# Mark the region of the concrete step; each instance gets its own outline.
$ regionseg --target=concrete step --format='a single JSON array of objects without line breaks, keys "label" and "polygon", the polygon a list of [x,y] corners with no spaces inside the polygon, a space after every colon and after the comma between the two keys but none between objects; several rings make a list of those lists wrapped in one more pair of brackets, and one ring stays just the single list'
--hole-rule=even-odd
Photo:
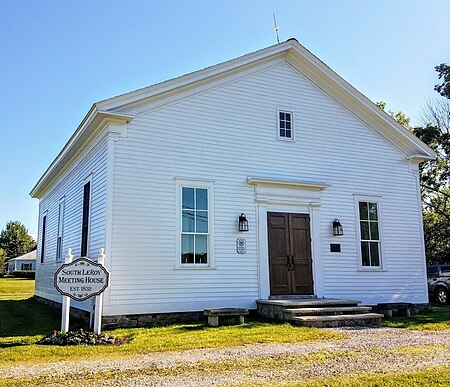
[{"label": "concrete step", "polygon": [[360,306],[352,306],[348,307],[347,306],[343,307],[328,307],[316,308],[318,307],[310,308],[305,308],[285,309],[284,314],[286,319],[291,319],[296,316],[314,316],[333,315],[360,314],[369,313],[372,311],[372,307]]},{"label": "concrete step", "polygon": [[257,304],[265,305],[269,305],[277,307],[281,307],[286,309],[301,308],[319,307],[350,306],[350,307],[357,306],[361,301],[350,300],[330,299],[323,299],[311,299],[289,300],[256,300]]},{"label": "concrete step", "polygon": [[380,325],[381,321],[384,316],[382,314],[372,313],[365,313],[361,314],[336,315],[330,316],[294,316],[291,322],[301,326],[310,327],[329,327],[352,326]]}]

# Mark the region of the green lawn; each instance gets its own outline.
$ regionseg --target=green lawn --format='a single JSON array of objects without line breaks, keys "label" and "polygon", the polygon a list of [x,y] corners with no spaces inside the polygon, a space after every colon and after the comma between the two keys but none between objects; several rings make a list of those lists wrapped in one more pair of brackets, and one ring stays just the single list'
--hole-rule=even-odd
[{"label": "green lawn", "polygon": [[410,317],[405,317],[387,318],[383,320],[383,325],[388,327],[401,328],[406,328],[416,330],[450,330],[450,307],[446,306],[432,306],[429,311],[425,311],[414,315]]},{"label": "green lawn", "polygon": [[[45,346],[33,344],[41,337],[60,327],[60,312],[50,307],[41,304],[31,298],[34,281],[26,280],[0,278],[0,346],[2,353],[0,360],[0,366],[14,363],[31,362],[50,362],[70,358],[70,360],[126,357],[158,351],[181,350],[197,348],[219,348],[258,343],[301,343],[322,340],[340,339],[344,335],[317,329],[295,327],[288,324],[275,323],[251,318],[242,326],[234,325],[211,328],[203,324],[181,324],[164,327],[148,328],[120,329],[108,332],[121,338],[126,338],[129,342],[120,346],[74,347]],[[83,324],[75,321],[75,325]]]}]

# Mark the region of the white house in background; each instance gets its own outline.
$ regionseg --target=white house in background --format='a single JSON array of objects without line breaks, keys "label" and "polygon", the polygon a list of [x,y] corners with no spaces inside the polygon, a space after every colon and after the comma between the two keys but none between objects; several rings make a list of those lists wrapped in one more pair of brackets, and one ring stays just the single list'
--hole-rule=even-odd
[{"label": "white house in background", "polygon": [[[294,39],[284,42],[226,62],[158,84],[95,103],[70,139],[31,191],[31,196],[39,199],[38,259],[35,296],[57,302],[62,300],[53,285],[53,275],[70,247],[75,257],[88,256],[95,260],[100,248],[105,248],[106,264],[110,271],[110,286],[104,297],[103,316],[201,311],[213,307],[235,307],[256,308],[255,300],[275,295],[312,294],[321,297],[360,299],[365,304],[402,301],[420,304],[428,303],[418,166],[421,162],[436,157],[432,150],[329,68]],[[243,213],[249,231],[239,231],[238,220]],[[84,310],[90,310],[90,302],[71,304]],[[342,225],[343,235],[333,234],[333,221],[337,233]]]},{"label": "white house in background", "polygon": [[25,270],[36,270],[36,255],[37,251],[34,250],[30,252],[18,257],[8,260],[7,265],[7,273],[11,274],[16,271]]}]

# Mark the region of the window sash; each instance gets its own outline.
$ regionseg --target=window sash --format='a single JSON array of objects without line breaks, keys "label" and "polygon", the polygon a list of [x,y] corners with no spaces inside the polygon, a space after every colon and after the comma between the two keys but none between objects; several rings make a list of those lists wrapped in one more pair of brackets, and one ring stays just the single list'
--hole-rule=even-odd
[{"label": "window sash", "polygon": [[45,251],[45,246],[46,228],[47,215],[46,213],[43,217],[42,222],[42,233],[40,258],[40,262],[43,263],[44,263]]},{"label": "window sash", "polygon": [[277,125],[278,131],[277,135],[278,139],[287,140],[293,140],[294,136],[294,127],[293,112],[284,110],[278,110],[277,121]]},{"label": "window sash", "polygon": [[62,199],[59,204],[58,222],[57,241],[56,257],[56,261],[61,261],[62,259],[62,239],[63,233],[64,213],[64,199]]},{"label": "window sash", "polygon": [[358,200],[358,219],[359,235],[360,265],[364,268],[381,268],[381,234],[380,225],[379,204],[377,201],[365,200]]},{"label": "window sash", "polygon": [[210,260],[209,254],[210,248],[210,209],[209,191],[208,187],[196,186],[181,186],[181,209],[180,213],[181,217],[180,257],[179,258],[182,265],[208,265]]},{"label": "window sash", "polygon": [[81,243],[81,249],[80,256],[84,257],[87,256],[88,248],[89,226],[90,205],[91,189],[91,182],[89,181],[84,184],[83,193],[83,207],[82,220]]}]

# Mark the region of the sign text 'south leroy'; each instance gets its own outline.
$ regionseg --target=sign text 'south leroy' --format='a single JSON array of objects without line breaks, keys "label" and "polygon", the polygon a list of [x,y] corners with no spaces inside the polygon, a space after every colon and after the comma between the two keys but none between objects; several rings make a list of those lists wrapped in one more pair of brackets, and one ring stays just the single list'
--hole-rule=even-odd
[{"label": "sign text 'south leroy'", "polygon": [[70,263],[64,264],[55,272],[54,279],[54,285],[60,294],[67,296],[77,301],[83,301],[100,294],[109,286],[109,273],[106,268],[102,265],[85,258],[80,258]]}]

